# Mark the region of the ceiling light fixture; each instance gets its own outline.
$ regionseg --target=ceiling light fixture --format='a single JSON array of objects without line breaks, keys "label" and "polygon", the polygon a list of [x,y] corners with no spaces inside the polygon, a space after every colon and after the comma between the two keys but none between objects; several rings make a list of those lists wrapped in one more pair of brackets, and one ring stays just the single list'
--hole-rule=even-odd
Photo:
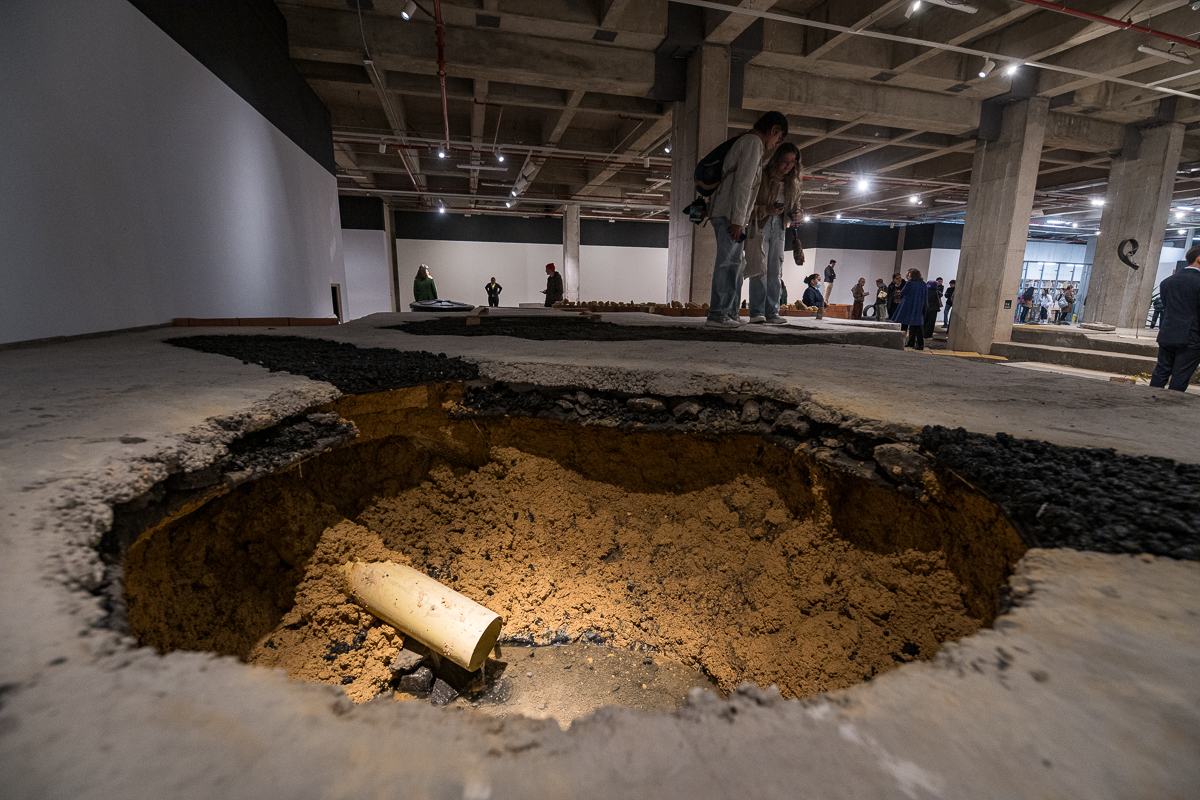
[{"label": "ceiling light fixture", "polygon": [[438,159],[442,159],[446,158],[446,154],[444,149],[443,148],[439,148],[438,153]]},{"label": "ceiling light fixture", "polygon": [[1145,45],[1141,45],[1136,49],[1141,53],[1176,62],[1189,65],[1194,63],[1192,59],[1184,55],[1170,51],[1164,51]]},{"label": "ceiling light fixture", "polygon": [[669,142],[667,142],[664,146],[664,152],[669,154],[671,151],[671,147]]},{"label": "ceiling light fixture", "polygon": [[1014,76],[1018,71],[1021,65],[1018,63],[1014,63],[1005,68],[1005,74],[1009,76]]},{"label": "ceiling light fixture", "polygon": [[379,154],[385,154],[387,150],[387,145],[382,141],[379,145]]},{"label": "ceiling light fixture", "polygon": [[978,74],[978,78],[986,78],[992,71],[996,65],[995,61],[989,58],[984,61],[984,63]]},{"label": "ceiling light fixture", "polygon": [[496,153],[496,158],[498,162],[502,163],[505,161],[505,157],[501,151],[497,150]]},{"label": "ceiling light fixture", "polygon": [[867,192],[870,188],[870,183],[869,179],[865,178],[860,178],[857,183],[857,187],[860,192]]},{"label": "ceiling light fixture", "polygon": [[812,218],[811,215],[806,215],[802,218],[804,222],[811,222]]},{"label": "ceiling light fixture", "polygon": [[1178,229],[1177,232],[1178,235],[1186,235],[1187,232],[1186,229]]},{"label": "ceiling light fixture", "polygon": [[910,198],[910,203],[914,205],[919,205],[922,201],[918,195],[911,195]]},{"label": "ceiling light fixture", "polygon": [[409,1],[401,12],[401,17],[406,21],[411,19],[415,14],[417,10],[417,5],[415,0],[409,0]]},{"label": "ceiling light fixture", "polygon": [[922,7],[922,0],[914,0],[907,9],[905,13],[905,18],[909,19]]},{"label": "ceiling light fixture", "polygon": [[1090,204],[1094,207],[1102,207],[1105,203],[1104,198],[1100,197],[1094,197],[1090,199]]},{"label": "ceiling light fixture", "polygon": [[836,212],[835,218],[840,220],[842,217],[842,215],[839,211],[837,214]]},{"label": "ceiling light fixture", "polygon": [[924,0],[931,4],[958,11],[964,13],[973,14],[977,13],[978,8],[970,3],[959,0]]}]

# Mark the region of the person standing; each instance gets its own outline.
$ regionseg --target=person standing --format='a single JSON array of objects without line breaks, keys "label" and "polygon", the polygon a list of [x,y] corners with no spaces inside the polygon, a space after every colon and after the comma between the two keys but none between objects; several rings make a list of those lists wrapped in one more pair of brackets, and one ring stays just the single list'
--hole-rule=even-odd
[{"label": "person standing", "polygon": [[554,263],[548,263],[545,268],[547,276],[547,289],[542,291],[546,296],[544,304],[547,307],[552,307],[554,303],[562,300],[564,293],[562,276],[556,272],[556,268]]},{"label": "person standing", "polygon": [[1162,325],[1157,337],[1159,347],[1158,360],[1150,381],[1152,387],[1186,392],[1190,379],[1200,363],[1200,244],[1189,249],[1186,254],[1187,266],[1162,281],[1158,290],[1163,303]]},{"label": "person standing", "polygon": [[932,339],[934,334],[934,330],[936,326],[937,314],[941,306],[940,288],[936,281],[930,281],[927,285],[927,301],[923,326],[923,336],[927,339]]},{"label": "person standing", "polygon": [[836,273],[835,268],[836,264],[836,260],[831,259],[829,263],[824,270],[824,279],[822,289],[822,296],[825,303],[819,311],[816,318],[822,319],[825,307],[827,306],[832,294],[833,284],[836,278]]},{"label": "person standing", "polygon": [[860,278],[858,282],[852,287],[852,294],[854,301],[851,314],[851,319],[856,320],[861,320],[863,316],[864,301],[866,297],[865,278]]},{"label": "person standing", "polygon": [[889,293],[887,304],[887,308],[889,320],[894,320],[896,309],[901,301],[903,288],[906,282],[902,278],[900,273],[894,273],[892,283],[888,285]]},{"label": "person standing", "polygon": [[901,291],[901,300],[891,320],[901,323],[901,329],[908,332],[907,346],[917,350],[924,350],[924,338],[923,334],[929,291],[919,270],[911,269]]},{"label": "person standing", "polygon": [[1072,316],[1076,297],[1074,287],[1068,284],[1064,289],[1059,303],[1060,307],[1059,324],[1069,324]]},{"label": "person standing", "polygon": [[781,276],[780,283],[780,304],[781,308],[786,306],[788,302],[787,287]]},{"label": "person standing", "polygon": [[433,301],[438,299],[435,282],[430,275],[428,265],[421,264],[414,280],[414,297],[416,302],[420,302]]},{"label": "person standing", "polygon": [[489,307],[499,307],[499,296],[502,291],[502,286],[497,283],[494,275],[485,286],[485,290],[487,294]]},{"label": "person standing", "polygon": [[1019,304],[1020,308],[1018,320],[1018,324],[1026,324],[1028,320],[1036,292],[1035,288],[1031,285],[1024,290],[1020,297]]},{"label": "person standing", "polygon": [[884,321],[886,316],[886,309],[889,296],[889,287],[885,285],[882,279],[876,279],[876,285],[874,291],[874,300],[872,308],[873,314],[874,321]]},{"label": "person standing", "polygon": [[746,246],[746,271],[755,273],[749,279],[749,323],[783,325],[788,323],[780,314],[780,288],[787,226],[798,219],[800,208],[800,150],[792,143],[782,143],[775,151],[764,170],[752,214],[750,230]]},{"label": "person standing", "polygon": [[951,314],[953,303],[953,298],[955,291],[956,282],[953,278],[948,283],[944,296],[943,323],[943,327],[948,327],[948,321]]},{"label": "person standing", "polygon": [[738,305],[741,293],[745,232],[760,180],[764,153],[773,149],[788,132],[787,118],[779,111],[770,111],[761,117],[750,132],[738,138],[727,153],[722,166],[722,179],[712,198],[711,218],[717,245],[706,327],[738,328]]},{"label": "person standing", "polygon": [[1154,297],[1151,304],[1152,312],[1152,316],[1150,324],[1147,328],[1153,330],[1155,328],[1164,308],[1164,304],[1160,295]]}]

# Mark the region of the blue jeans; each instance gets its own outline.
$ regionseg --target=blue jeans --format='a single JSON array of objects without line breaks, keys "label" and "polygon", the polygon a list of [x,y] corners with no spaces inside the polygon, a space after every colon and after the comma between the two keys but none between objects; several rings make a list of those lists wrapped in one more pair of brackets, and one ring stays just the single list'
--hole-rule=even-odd
[{"label": "blue jeans", "polygon": [[756,244],[760,241],[765,250],[765,274],[749,278],[749,313],[751,318],[761,316],[771,319],[779,317],[781,270],[784,254],[784,229],[782,215],[772,215],[761,232],[761,240],[754,240]]},{"label": "blue jeans", "polygon": [[737,319],[740,302],[743,271],[744,242],[736,242],[731,239],[727,230],[730,224],[728,218],[714,217],[710,219],[716,236],[717,252],[714,268],[709,308],[706,318],[716,321],[728,319]]}]

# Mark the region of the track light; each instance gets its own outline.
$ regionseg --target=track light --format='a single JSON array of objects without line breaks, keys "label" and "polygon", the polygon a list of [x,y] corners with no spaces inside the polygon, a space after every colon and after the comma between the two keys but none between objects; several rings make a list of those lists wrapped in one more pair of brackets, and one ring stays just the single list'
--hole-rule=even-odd
[{"label": "track light", "polygon": [[415,0],[410,0],[405,6],[401,13],[401,17],[406,21],[411,19],[415,14],[417,10],[417,5]]},{"label": "track light", "polygon": [[511,196],[515,197],[517,195],[517,191],[515,188],[510,192]]},{"label": "track light", "polygon": [[446,209],[445,205],[440,205],[438,211],[442,214],[446,213]]},{"label": "track light", "polygon": [[905,18],[909,19],[921,8],[922,4],[921,0],[914,0],[909,6],[905,13]]},{"label": "track light", "polygon": [[512,201],[510,200],[505,203],[506,208],[511,208],[512,206]]},{"label": "track light", "polygon": [[498,162],[503,163],[505,160],[504,154],[497,149],[496,156]]},{"label": "track light", "polygon": [[438,154],[438,159],[442,159],[446,158],[446,154],[444,149],[440,148],[439,147]]},{"label": "track light", "polygon": [[1090,204],[1094,207],[1102,207],[1105,203],[1105,199],[1098,197],[1094,197],[1090,199]]},{"label": "track light", "polygon": [[1178,235],[1186,235],[1187,232],[1186,229],[1178,229],[1177,232]]},{"label": "track light", "polygon": [[842,218],[842,214],[839,212],[835,214],[835,218],[840,220]]},{"label": "track light", "polygon": [[379,145],[379,154],[385,154],[387,150],[387,145],[382,141]]},{"label": "track light", "polygon": [[870,183],[868,179],[864,178],[860,178],[857,183],[857,187],[860,192],[867,192],[870,188]]},{"label": "track light", "polygon": [[1010,77],[1015,75],[1019,71],[1020,64],[1014,63],[1005,69],[1005,74]]},{"label": "track light", "polygon": [[922,204],[921,198],[917,195],[912,195],[910,198],[910,203],[914,205],[918,205]]},{"label": "track light", "polygon": [[1136,49],[1141,53],[1188,65],[1193,64],[1193,60],[1181,54],[1169,51],[1164,51],[1145,45],[1141,45]]},{"label": "track light", "polygon": [[981,69],[978,74],[978,78],[986,78],[992,71],[996,65],[994,60],[987,58],[985,61]]},{"label": "track light", "polygon": [[811,215],[806,215],[803,217],[803,221],[807,223],[807,222],[811,222],[812,218]]},{"label": "track light", "polygon": [[664,152],[669,154],[671,151],[670,143],[669,142],[664,145]]}]

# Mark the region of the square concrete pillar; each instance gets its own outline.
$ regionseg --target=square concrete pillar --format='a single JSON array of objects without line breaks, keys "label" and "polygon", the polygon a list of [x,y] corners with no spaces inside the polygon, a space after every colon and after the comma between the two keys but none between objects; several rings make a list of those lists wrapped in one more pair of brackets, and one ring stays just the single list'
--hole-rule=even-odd
[{"label": "square concrete pillar", "polygon": [[949,334],[949,347],[953,350],[989,353],[993,343],[1010,341],[1014,302],[1019,284],[1048,112],[1048,98],[1033,97],[1004,108],[999,138],[995,141],[978,141],[975,150],[954,304],[954,315]]},{"label": "square concrete pillar", "polygon": [[[1144,327],[1156,277],[1184,135],[1184,126],[1179,123],[1169,123],[1146,129],[1129,129],[1122,154],[1112,161],[1083,320],[1125,327]],[[1126,239],[1135,239],[1140,247],[1132,260],[1142,266],[1136,271],[1120,261],[1117,254],[1119,244]]]},{"label": "square concrete pillar", "polygon": [[579,302],[580,268],[580,206],[576,204],[569,204],[564,206],[562,219],[563,223],[563,262],[564,300]]},{"label": "square concrete pillar", "polygon": [[690,222],[683,210],[695,198],[693,176],[697,161],[728,138],[728,116],[730,69],[730,53],[727,47],[703,43],[689,58],[686,100],[674,104],[671,130],[672,184],[668,258],[667,301],[706,303],[710,299],[712,275],[716,253],[716,245],[710,224],[700,228]]}]

